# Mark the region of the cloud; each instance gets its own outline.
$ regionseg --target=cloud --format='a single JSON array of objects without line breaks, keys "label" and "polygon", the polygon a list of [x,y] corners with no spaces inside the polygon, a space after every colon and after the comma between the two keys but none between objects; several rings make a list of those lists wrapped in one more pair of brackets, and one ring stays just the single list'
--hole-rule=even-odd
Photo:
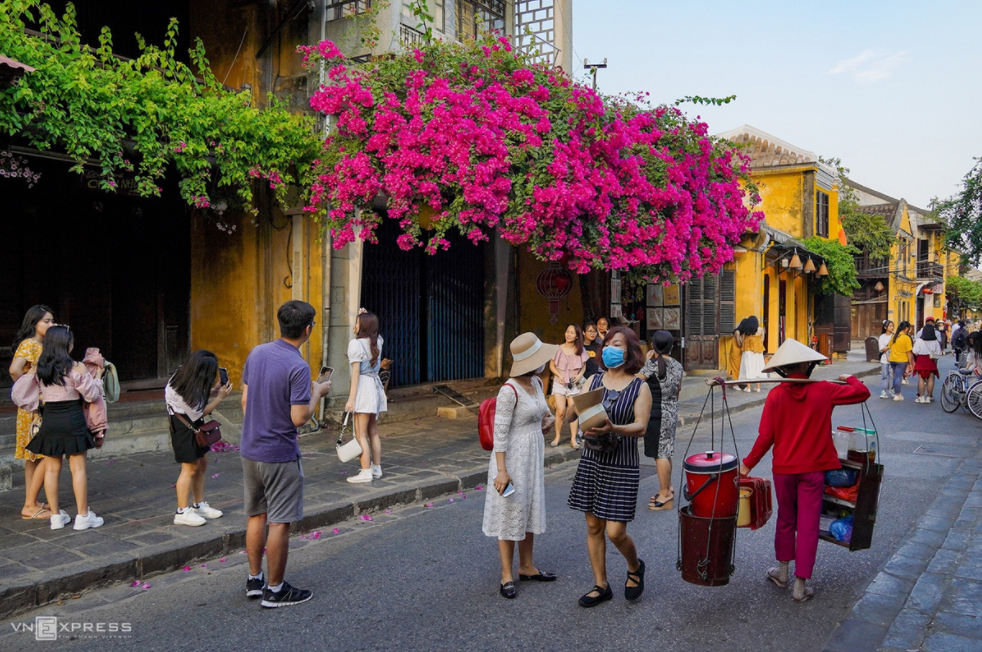
[{"label": "cloud", "polygon": [[873,50],[866,50],[855,57],[837,62],[833,68],[829,70],[829,74],[850,74],[855,81],[862,83],[871,83],[885,79],[890,76],[893,70],[909,58],[907,51],[902,51],[892,54],[886,52]]}]

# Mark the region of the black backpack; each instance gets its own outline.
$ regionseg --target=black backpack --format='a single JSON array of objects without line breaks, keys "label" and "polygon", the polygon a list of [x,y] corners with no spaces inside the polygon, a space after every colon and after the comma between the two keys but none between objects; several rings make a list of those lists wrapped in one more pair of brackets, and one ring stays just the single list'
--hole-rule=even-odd
[{"label": "black backpack", "polygon": [[966,347],[968,338],[965,327],[960,327],[952,339],[952,344],[953,348],[962,349]]}]

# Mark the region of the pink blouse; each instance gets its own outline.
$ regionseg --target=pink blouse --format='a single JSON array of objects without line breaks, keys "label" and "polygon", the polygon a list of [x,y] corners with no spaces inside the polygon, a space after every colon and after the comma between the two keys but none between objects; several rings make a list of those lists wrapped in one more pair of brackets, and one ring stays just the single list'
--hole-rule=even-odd
[{"label": "pink blouse", "polygon": [[562,383],[567,383],[571,379],[576,376],[585,365],[589,357],[589,352],[584,348],[580,354],[565,354],[560,346],[553,360],[560,373],[560,378]]},{"label": "pink blouse", "polygon": [[80,373],[73,369],[64,379],[64,385],[57,385],[47,386],[40,382],[41,399],[46,403],[77,400],[81,397],[86,402],[92,403],[101,397],[101,383],[87,373]]}]

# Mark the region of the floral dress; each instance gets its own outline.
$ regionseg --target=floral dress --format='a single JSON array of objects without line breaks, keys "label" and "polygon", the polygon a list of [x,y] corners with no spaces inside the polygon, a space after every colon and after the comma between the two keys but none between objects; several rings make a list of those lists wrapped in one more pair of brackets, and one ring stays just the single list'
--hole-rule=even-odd
[{"label": "floral dress", "polygon": [[[30,412],[18,408],[16,422],[16,435],[15,458],[28,460],[33,462],[43,458],[43,455],[36,455],[25,449],[30,440],[30,427],[35,418],[39,418],[37,412]],[[14,355],[15,358],[19,357],[24,359],[28,362],[23,371],[25,373],[36,365],[42,351],[42,345],[32,338],[27,338],[20,343]]]}]

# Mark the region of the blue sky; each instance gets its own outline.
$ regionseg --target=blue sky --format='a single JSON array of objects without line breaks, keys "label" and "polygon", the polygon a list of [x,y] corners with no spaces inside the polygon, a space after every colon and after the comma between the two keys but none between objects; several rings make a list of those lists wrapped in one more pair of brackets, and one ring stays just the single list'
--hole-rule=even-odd
[{"label": "blue sky", "polygon": [[683,107],[691,116],[702,115],[713,134],[748,124],[825,157],[840,157],[857,182],[926,209],[931,197],[951,195],[982,152],[982,1],[828,0],[816,4],[790,0],[664,2],[660,0],[573,0],[573,59],[608,60],[609,68],[599,71],[598,84],[603,93],[647,91],[660,102],[691,95],[721,97],[736,94],[738,100],[724,107]]}]

